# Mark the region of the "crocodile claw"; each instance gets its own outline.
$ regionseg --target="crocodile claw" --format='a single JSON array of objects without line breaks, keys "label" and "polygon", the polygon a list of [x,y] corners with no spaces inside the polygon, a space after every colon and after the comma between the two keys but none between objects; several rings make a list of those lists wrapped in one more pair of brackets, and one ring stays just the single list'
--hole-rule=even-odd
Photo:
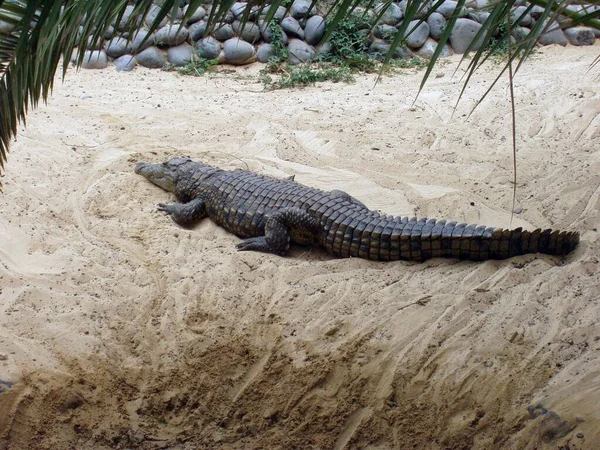
[{"label": "crocodile claw", "polygon": [[170,215],[174,212],[173,205],[166,204],[162,203],[160,203],[157,205],[157,209],[166,215]]}]

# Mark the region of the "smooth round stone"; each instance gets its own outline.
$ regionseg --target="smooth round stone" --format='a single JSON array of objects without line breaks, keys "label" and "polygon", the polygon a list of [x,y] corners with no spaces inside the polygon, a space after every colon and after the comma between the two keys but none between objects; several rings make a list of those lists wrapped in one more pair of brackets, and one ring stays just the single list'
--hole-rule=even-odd
[{"label": "smooth round stone", "polygon": [[308,61],[315,57],[316,52],[314,48],[303,41],[299,39],[290,39],[288,46],[288,62],[293,65]]},{"label": "smooth round stone", "polygon": [[93,36],[89,36],[87,40],[87,49],[90,50],[99,50],[103,49],[104,45],[104,40],[102,39],[98,40]]},{"label": "smooth round stone", "polygon": [[[232,5],[230,10],[233,15],[236,19],[241,19],[244,15],[249,5],[245,2],[237,2]],[[248,14],[248,19],[251,20],[255,18],[258,8],[255,6],[253,6]]]},{"label": "smooth round stone", "polygon": [[112,25],[120,31],[125,31],[128,26],[137,27],[141,22],[141,17],[137,17],[129,26],[129,21],[132,20],[132,14],[134,10],[134,6],[130,5],[126,7],[126,8],[122,17],[118,24],[112,22]]},{"label": "smooth round stone", "polygon": [[126,72],[131,71],[135,68],[137,64],[136,60],[134,56],[130,54],[126,54],[116,58],[113,62],[117,71],[124,71]]},{"label": "smooth round stone", "polygon": [[[431,38],[428,38],[424,44],[417,50],[416,54],[421,57],[429,59],[432,57],[438,45],[438,42]],[[448,57],[453,55],[452,51],[449,45],[446,43],[443,47],[441,52],[439,56],[442,57]]]},{"label": "smooth round stone", "polygon": [[375,37],[379,39],[390,40],[398,30],[395,26],[388,25],[384,24],[381,24],[374,27],[373,33]]},{"label": "smooth round stone", "polygon": [[539,36],[538,41],[541,45],[550,45],[555,44],[563,46],[566,46],[568,42],[566,37],[564,33],[561,29],[557,22],[553,22],[547,27],[548,31],[547,32]]},{"label": "smooth round stone", "polygon": [[144,50],[135,56],[138,63],[144,67],[151,68],[162,68],[166,61],[164,56],[160,50],[156,47],[152,46]]},{"label": "smooth round stone", "polygon": [[446,20],[443,15],[437,12],[433,12],[426,21],[429,26],[429,31],[431,38],[438,40],[440,39],[445,29],[446,25]]},{"label": "smooth round stone", "polygon": [[313,14],[316,13],[315,8],[311,8],[313,2],[310,0],[295,0],[292,4],[290,8],[290,14],[293,18],[298,19],[304,18]]},{"label": "smooth round stone", "polygon": [[[201,6],[197,8],[187,20],[186,22],[189,26],[190,25],[199,21],[203,19],[206,15],[206,10]],[[187,13],[188,7],[190,5],[186,5],[184,9],[183,8],[184,13]]]},{"label": "smooth round stone", "polygon": [[113,58],[118,58],[128,53],[132,53],[132,47],[130,42],[126,39],[122,37],[116,37],[107,42],[105,49],[107,55]]},{"label": "smooth round stone", "polygon": [[[132,51],[135,53],[141,52],[147,48],[154,45],[155,41],[155,37],[154,33],[149,33],[149,30],[145,28],[140,28],[135,34],[131,42]],[[145,38],[148,36],[148,39]]]},{"label": "smooth round stone", "polygon": [[417,26],[419,22],[418,20],[413,20],[415,21],[411,21],[407,29],[407,33],[411,33],[405,38],[406,45],[410,48],[415,49],[421,47],[425,42],[429,36],[430,31],[429,26],[426,22],[422,22]]},{"label": "smooth round stone", "polygon": [[205,36],[207,28],[207,23],[203,21],[199,21],[190,25],[188,29],[189,37],[195,42],[199,40]]},{"label": "smooth round stone", "polygon": [[511,12],[511,22],[513,23],[520,18],[518,24],[522,26],[530,26],[533,20],[530,14],[528,13],[523,16],[523,15],[527,10],[527,8],[523,6],[515,7]]},{"label": "smooth round stone", "polygon": [[257,51],[257,60],[262,63],[266,63],[270,61],[269,60],[273,55],[273,49],[271,44],[267,43],[263,43],[258,46]]},{"label": "smooth round stone", "polygon": [[225,41],[232,38],[234,34],[233,28],[230,24],[226,23],[222,23],[212,32],[212,36],[216,39],[220,41]]},{"label": "smooth round stone", "polygon": [[288,41],[288,37],[279,24],[270,25],[264,21],[259,22],[259,26],[263,40],[268,43],[272,43],[272,35],[271,26],[276,26],[281,30],[282,36],[282,42],[286,45]]},{"label": "smooth round stone", "polygon": [[111,26],[113,25],[109,26],[105,33],[105,39],[110,39],[114,37],[115,35],[115,30],[113,26]]},{"label": "smooth round stone", "polygon": [[373,10],[367,9],[363,7],[357,7],[352,11],[351,17],[360,20],[358,29],[370,29],[370,25],[375,21],[376,16]]},{"label": "smooth round stone", "polygon": [[565,35],[570,44],[575,46],[594,45],[596,39],[595,37],[594,30],[591,28],[579,26],[577,27],[569,28],[564,30]]},{"label": "smooth round stone", "polygon": [[316,54],[319,55],[327,55],[331,54],[332,50],[332,46],[331,42],[327,41],[322,44],[318,47],[316,49]]},{"label": "smooth round stone", "polygon": [[[374,54],[384,58],[391,49],[391,44],[385,41],[381,40],[374,40],[369,47],[367,51],[370,54]],[[404,46],[398,46],[393,53],[392,57],[396,59],[405,59],[411,58],[414,56],[411,50]]]},{"label": "smooth round stone", "polygon": [[158,30],[155,34],[155,42],[159,45],[176,46],[182,43],[188,39],[189,33],[188,29],[180,24],[175,24],[171,25],[168,25]]},{"label": "smooth round stone", "polygon": [[203,58],[210,60],[214,59],[218,57],[221,51],[221,43],[212,37],[207,37],[203,39],[196,42],[195,46],[200,56]]},{"label": "smooth round stone", "polygon": [[[285,16],[287,12],[287,9],[283,6],[278,6],[273,16],[273,20],[277,22],[281,22]],[[271,9],[275,5],[272,5],[268,7],[265,7],[261,13],[260,12],[261,17],[265,18],[269,13]]]},{"label": "smooth round stone", "polygon": [[319,43],[323,37],[325,33],[325,20],[322,16],[314,15],[307,20],[304,30],[306,42],[311,45],[315,45]]},{"label": "smooth round stone", "polygon": [[299,23],[295,18],[291,17],[287,17],[282,20],[281,25],[282,29],[289,35],[297,36],[301,39],[304,39],[305,33]]},{"label": "smooth round stone", "polygon": [[190,62],[193,56],[194,51],[192,46],[186,43],[181,44],[181,45],[168,48],[167,51],[167,61],[172,64],[176,66],[182,66]]},{"label": "smooth round stone", "polygon": [[241,21],[234,21],[232,27],[236,34],[244,40],[248,42],[253,44],[260,40],[261,36],[261,32],[259,26],[254,23],[249,21],[242,25]]},{"label": "smooth round stone", "polygon": [[[153,5],[149,10],[144,20],[147,25],[150,26],[153,24],[157,17],[160,10],[161,9],[157,5]],[[161,28],[167,25],[168,21],[168,17],[166,16],[162,18],[157,28]]]},{"label": "smooth round stone", "polygon": [[226,41],[223,46],[225,61],[230,64],[243,64],[252,61],[248,61],[255,55],[255,49],[251,44],[239,38],[233,38]]},{"label": "smooth round stone", "polygon": [[[453,0],[445,0],[435,11],[441,14],[447,19],[455,15],[456,10],[457,6],[457,2]],[[465,17],[468,13],[468,11],[465,7],[458,12],[458,17]]]},{"label": "smooth round stone", "polygon": [[517,42],[521,42],[525,40],[529,34],[530,32],[530,28],[518,26],[513,29],[511,35],[515,40]]},{"label": "smooth round stone", "polygon": [[102,50],[88,50],[84,53],[84,57],[82,62],[81,67],[85,69],[103,69],[107,67],[108,63],[108,57],[106,53]]},{"label": "smooth round stone", "polygon": [[177,8],[175,14],[174,19],[178,21],[180,21],[183,19],[184,13],[182,8]]},{"label": "smooth round stone", "polygon": [[379,3],[375,8],[375,13],[377,17],[385,8],[385,10],[379,20],[379,22],[384,24],[391,25],[395,25],[401,20],[404,15],[402,9],[398,5],[394,3],[389,4],[383,3]]},{"label": "smooth round stone", "polygon": [[[449,40],[454,51],[458,54],[463,54],[474,40],[482,25],[469,19],[460,18],[456,20],[455,25],[450,35]],[[473,45],[472,50],[476,50],[481,46],[485,36],[481,36],[478,42]]]}]

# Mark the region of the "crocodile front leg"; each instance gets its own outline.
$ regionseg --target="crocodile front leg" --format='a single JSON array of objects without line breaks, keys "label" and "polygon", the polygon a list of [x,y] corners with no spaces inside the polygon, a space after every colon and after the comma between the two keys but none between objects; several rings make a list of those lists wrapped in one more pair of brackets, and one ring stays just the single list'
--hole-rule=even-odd
[{"label": "crocodile front leg", "polygon": [[298,244],[309,245],[318,242],[319,234],[318,230],[319,226],[318,221],[310,214],[306,211],[299,208],[292,207],[285,208],[269,213],[265,226],[265,235],[244,240],[235,247],[240,251],[258,251],[277,254],[282,256],[286,254],[289,249],[291,241]]},{"label": "crocodile front leg", "polygon": [[207,214],[204,202],[199,197],[187,203],[181,203],[167,204],[159,203],[157,209],[165,214],[170,216],[174,222],[182,226],[190,226],[195,222],[207,216]]}]

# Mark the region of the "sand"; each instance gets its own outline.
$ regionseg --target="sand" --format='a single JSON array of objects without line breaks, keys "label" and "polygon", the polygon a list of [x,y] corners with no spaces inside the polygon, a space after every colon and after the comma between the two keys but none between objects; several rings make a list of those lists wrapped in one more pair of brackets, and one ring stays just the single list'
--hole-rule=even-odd
[{"label": "sand", "polygon": [[255,66],[201,78],[141,69],[128,74],[110,70],[69,72],[63,84],[58,79],[49,104],[31,112],[11,151],[0,203],[0,449],[197,448],[248,449],[268,448],[477,449],[595,449],[600,445],[600,238],[600,91],[597,68],[587,71],[600,48],[543,48],[522,69],[516,81],[518,164],[517,206],[523,211],[512,219],[512,227],[546,227],[580,231],[582,244],[567,258],[531,255],[481,263],[437,259],[421,263],[334,259],[318,249],[294,248],[288,257],[234,251],[239,239],[206,220],[192,229],[182,229],[154,208],[173,197],[132,172],[135,161],[157,162],[182,154],[225,168],[247,168],[275,176],[295,175],[297,182],[324,189],[343,189],[373,208],[392,214],[441,218],[504,227],[511,225],[512,167],[510,112],[505,81],[468,116],[499,66],[488,63],[473,80],[453,115],[461,84],[462,68],[453,76],[458,56],[437,68],[426,88],[413,105],[422,72],[385,77],[374,87],[374,76],[359,76],[355,84],[323,84],[305,89],[264,92]]}]

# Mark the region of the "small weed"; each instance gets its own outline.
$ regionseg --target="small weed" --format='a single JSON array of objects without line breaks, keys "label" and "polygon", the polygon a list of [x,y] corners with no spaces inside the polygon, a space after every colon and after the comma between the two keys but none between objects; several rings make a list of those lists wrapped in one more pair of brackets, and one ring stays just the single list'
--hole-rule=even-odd
[{"label": "small weed", "polygon": [[348,83],[353,81],[353,72],[346,66],[337,66],[321,62],[309,64],[302,64],[294,66],[279,67],[280,78],[275,82],[270,75],[263,73],[262,80],[266,88],[277,89],[293,88],[313,85],[318,82],[328,81],[337,82],[346,82]]},{"label": "small weed", "polygon": [[189,62],[182,66],[176,66],[172,64],[166,63],[162,70],[169,71],[174,70],[178,72],[183,75],[194,76],[201,76],[210,71],[219,63],[216,59],[210,60],[205,59],[196,54],[195,54]]}]

